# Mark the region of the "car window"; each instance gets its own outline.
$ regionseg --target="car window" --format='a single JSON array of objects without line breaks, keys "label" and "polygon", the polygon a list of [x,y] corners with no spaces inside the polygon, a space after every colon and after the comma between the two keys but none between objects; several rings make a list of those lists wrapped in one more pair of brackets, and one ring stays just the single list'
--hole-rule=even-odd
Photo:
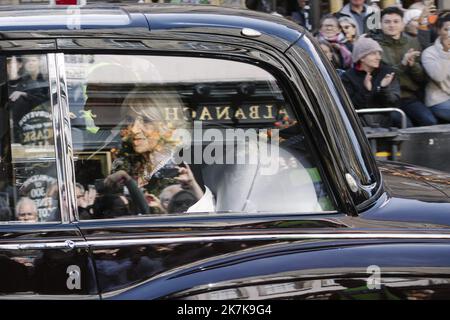
[{"label": "car window", "polygon": [[208,58],[163,56],[87,55],[65,55],[73,145],[75,153],[76,196],[80,219],[110,218],[146,214],[162,214],[212,212],[260,213],[319,212],[333,210],[325,184],[303,133],[301,119],[297,119],[278,80],[264,69],[248,63]]},{"label": "car window", "polygon": [[59,220],[59,212],[58,193],[55,156],[52,109],[50,101],[47,60],[45,55],[19,55],[2,58],[3,70],[2,92],[0,110],[0,221],[14,221],[26,223],[55,221]]}]

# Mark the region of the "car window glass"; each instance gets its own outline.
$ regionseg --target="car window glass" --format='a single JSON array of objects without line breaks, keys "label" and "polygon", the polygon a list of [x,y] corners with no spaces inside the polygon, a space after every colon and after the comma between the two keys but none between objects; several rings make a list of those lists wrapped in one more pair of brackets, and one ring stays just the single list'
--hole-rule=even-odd
[{"label": "car window glass", "polygon": [[110,218],[146,214],[163,214],[209,212],[277,213],[320,212],[334,209],[303,133],[301,122],[296,119],[281,87],[276,78],[260,67],[246,63],[217,59],[189,57],[137,56],[113,55],[65,55],[73,145],[75,152],[75,165],[77,206],[80,219]]},{"label": "car window glass", "polygon": [[50,102],[47,60],[46,55],[21,55],[19,56],[9,56],[2,59],[4,81],[2,81],[3,88],[2,100],[0,108],[0,176],[0,221],[15,221],[23,223],[44,222],[59,220],[58,186],[57,188],[52,110]]}]

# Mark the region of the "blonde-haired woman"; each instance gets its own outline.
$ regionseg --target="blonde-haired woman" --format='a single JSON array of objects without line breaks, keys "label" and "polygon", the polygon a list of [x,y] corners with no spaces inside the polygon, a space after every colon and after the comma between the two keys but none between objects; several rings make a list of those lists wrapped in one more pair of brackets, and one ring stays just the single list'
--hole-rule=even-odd
[{"label": "blonde-haired woman", "polygon": [[145,195],[146,202],[150,207],[152,213],[166,213],[159,200],[159,195],[163,189],[171,185],[179,184],[182,188],[191,192],[194,200],[199,200],[203,195],[203,191],[195,179],[191,170],[187,164],[176,165],[173,155],[181,149],[181,142],[174,140],[174,129],[187,128],[187,121],[169,122],[166,118],[166,108],[183,108],[182,103],[176,95],[146,90],[145,88],[139,88],[129,93],[123,102],[121,111],[123,112],[126,126],[121,130],[122,142],[122,147],[113,163],[112,174],[105,179],[105,185],[111,187],[121,183],[125,184],[129,190],[131,195],[135,195],[139,208],[145,213],[149,213],[147,209],[143,211],[142,198],[138,193]]}]

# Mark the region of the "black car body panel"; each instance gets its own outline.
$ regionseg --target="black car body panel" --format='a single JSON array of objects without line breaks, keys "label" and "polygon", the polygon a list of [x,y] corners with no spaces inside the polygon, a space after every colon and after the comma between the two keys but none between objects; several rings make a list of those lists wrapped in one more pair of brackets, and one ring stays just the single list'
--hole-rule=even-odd
[{"label": "black car body panel", "polygon": [[[326,184],[332,192],[330,198],[336,210],[306,213],[254,213],[226,212],[210,214],[189,213],[178,215],[137,216],[132,218],[80,220],[77,215],[75,194],[69,190],[74,183],[73,171],[67,170],[60,192],[63,202],[61,224],[0,224],[0,269],[13,276],[0,279],[0,297],[36,298],[40,296],[67,298],[150,299],[258,299],[280,298],[355,299],[359,298],[390,299],[417,297],[440,299],[449,297],[450,237],[450,178],[443,173],[397,163],[376,163],[352,105],[336,74],[311,35],[293,23],[280,18],[253,12],[215,7],[154,5],[106,7],[92,5],[81,8],[81,19],[75,28],[66,22],[73,12],[45,7],[24,7],[19,20],[12,22],[10,15],[16,8],[3,8],[0,12],[0,48],[4,56],[29,53],[69,55],[83,54],[152,55],[171,57],[188,56],[241,62],[260,67],[276,77],[286,89],[286,95],[296,103],[295,116],[304,119],[304,130]],[[383,285],[372,290],[366,286],[373,270],[381,271]],[[74,151],[63,120],[59,143],[66,143],[68,153]],[[77,266],[82,279],[80,289],[75,286],[78,274],[69,266]],[[67,89],[63,85],[52,95],[64,97]],[[261,35],[247,36],[244,28],[256,30]],[[55,63],[60,73],[64,74],[62,66]]]},{"label": "black car body panel", "polygon": [[[15,299],[26,299],[39,296],[48,299],[67,296],[72,299],[86,298],[90,299],[98,297],[97,283],[93,273],[94,266],[87,249],[70,250],[68,246],[64,248],[68,241],[76,243],[83,243],[84,239],[77,227],[69,225],[54,224],[35,226],[28,225],[3,227],[0,230],[0,269],[2,273],[0,281],[0,295],[5,296],[11,295]],[[86,273],[81,279],[79,292],[74,293],[65,286],[72,266],[77,266]]]},{"label": "black car body panel", "polygon": [[[85,37],[90,33],[97,37],[111,36],[115,37],[122,36],[129,38],[148,37],[167,35],[182,35],[187,39],[191,36],[194,40],[196,33],[206,34],[210,33],[213,40],[216,35],[225,35],[244,38],[241,32],[243,28],[249,28],[257,30],[265,34],[259,41],[271,45],[279,50],[284,51],[297,40],[303,34],[304,30],[294,23],[287,23],[284,19],[255,12],[251,13],[247,12],[245,18],[239,15],[240,10],[209,7],[177,8],[170,9],[166,6],[152,5],[151,10],[144,6],[108,6],[104,7],[94,6],[85,6],[80,12],[81,18],[71,19],[70,15],[79,13],[70,8],[50,9],[46,7],[40,7],[21,8],[19,18],[11,22],[10,15],[14,8],[3,8],[0,12],[0,31],[9,33],[7,38],[37,38],[57,38],[75,36]],[[77,27],[71,26],[70,22],[77,23]],[[53,21],[49,25],[47,21]],[[4,13],[3,20],[1,13]]]},{"label": "black car body panel", "polygon": [[[141,285],[125,290],[113,293],[107,298],[129,299],[142,298],[147,294],[151,294],[145,298],[181,299],[212,298],[220,299],[220,291],[237,290],[234,299],[254,299],[264,297],[262,289],[266,286],[295,284],[290,291],[269,297],[273,298],[306,299],[326,293],[335,293],[333,298],[338,299],[340,295],[359,287],[364,288],[367,275],[367,267],[375,264],[384,270],[383,276],[396,279],[398,283],[406,283],[396,287],[401,295],[397,298],[404,298],[404,291],[413,290],[411,283],[423,277],[423,270],[427,270],[427,277],[440,279],[444,289],[448,291],[448,269],[440,267],[448,263],[447,245],[405,242],[401,243],[381,243],[374,241],[366,241],[365,243],[313,241],[312,242],[272,245],[207,260],[165,273]],[[314,286],[310,283],[308,288],[298,287],[299,282],[318,282],[319,286]],[[384,288],[371,292],[366,289],[374,298],[383,290],[390,290],[388,285]],[[419,284],[418,289],[422,291],[427,290]],[[334,285],[322,285],[326,282]]]}]

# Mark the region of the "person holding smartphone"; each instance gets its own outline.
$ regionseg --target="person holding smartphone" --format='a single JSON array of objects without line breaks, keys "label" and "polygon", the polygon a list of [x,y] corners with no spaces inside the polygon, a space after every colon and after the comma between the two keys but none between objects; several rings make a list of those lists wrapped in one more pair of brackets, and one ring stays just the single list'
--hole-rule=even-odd
[{"label": "person holding smartphone", "polygon": [[431,109],[433,113],[441,122],[450,123],[450,12],[447,12],[439,17],[437,23],[438,37],[434,43],[434,45],[425,50],[422,56],[422,63],[430,79],[427,85],[425,103]]},{"label": "person holding smartphone", "polygon": [[[173,137],[174,131],[164,117],[164,106],[183,106],[177,98],[156,92],[148,92],[142,89],[133,91],[129,93],[122,104],[122,109],[125,113],[125,121],[127,125],[122,131],[122,149],[118,157],[113,163],[112,173],[104,181],[107,189],[116,189],[122,185],[126,186],[131,198],[136,204],[138,210],[143,213],[166,213],[165,207],[161,205],[160,194],[166,187],[179,184],[182,189],[191,193],[198,201],[203,197],[204,191],[197,182],[189,166],[184,163],[177,165],[174,159],[174,155],[179,149],[179,143]],[[150,210],[146,210],[144,202],[149,206]],[[177,128],[182,127],[181,123]]]}]

